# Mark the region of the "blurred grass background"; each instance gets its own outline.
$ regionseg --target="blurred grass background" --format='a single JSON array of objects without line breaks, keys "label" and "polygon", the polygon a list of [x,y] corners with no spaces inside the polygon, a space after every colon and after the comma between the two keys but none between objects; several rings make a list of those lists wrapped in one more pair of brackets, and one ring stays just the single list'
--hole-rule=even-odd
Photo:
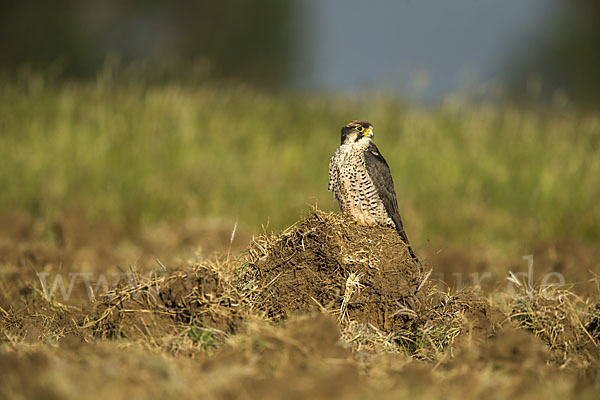
[{"label": "blurred grass background", "polygon": [[107,73],[94,81],[55,84],[39,74],[0,83],[0,213],[18,209],[30,212],[40,221],[48,221],[66,210],[77,210],[91,219],[107,219],[130,230],[166,221],[175,224],[192,218],[202,220],[218,217],[231,226],[238,219],[244,231],[259,232],[262,224],[276,230],[292,224],[315,203],[325,210],[338,210],[327,188],[329,157],[339,144],[339,128],[351,119],[365,119],[375,124],[375,142],[390,164],[398,193],[400,210],[411,238],[415,243],[434,242],[508,245],[550,239],[569,239],[593,242],[600,239],[600,116],[578,111],[562,103],[542,108],[505,102],[476,103],[454,95],[432,108],[408,106],[395,98],[369,93],[360,96],[291,94],[252,90],[242,85],[195,85],[192,89],[180,84],[145,85],[143,80],[116,83]]},{"label": "blurred grass background", "polygon": [[[69,211],[82,214],[89,220],[107,220],[131,232],[156,224],[215,221],[230,230],[237,220],[245,233],[259,232],[263,224],[276,231],[298,220],[314,203],[326,210],[338,210],[327,188],[329,157],[339,144],[339,127],[353,119],[366,119],[375,125],[375,141],[391,166],[406,230],[417,248],[437,251],[441,244],[490,247],[525,246],[544,240],[597,242],[600,237],[600,162],[599,151],[600,58],[594,45],[600,37],[600,8],[597,1],[474,2],[457,0],[448,5],[425,2],[377,2],[374,6],[340,0],[280,1],[272,0],[213,2],[200,1],[160,2],[153,0],[59,0],[49,5],[43,0],[0,2],[0,214],[21,210],[32,214],[42,228]],[[370,15],[363,23],[356,22],[356,15]]]}]

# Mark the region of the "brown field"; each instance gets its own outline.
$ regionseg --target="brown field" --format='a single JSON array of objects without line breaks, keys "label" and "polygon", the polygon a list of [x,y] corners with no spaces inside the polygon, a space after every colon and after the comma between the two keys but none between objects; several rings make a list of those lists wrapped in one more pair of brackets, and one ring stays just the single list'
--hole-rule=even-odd
[{"label": "brown field", "polygon": [[[406,250],[392,229],[350,225],[335,215],[315,210],[281,233],[253,236],[218,224],[161,226],[131,235],[105,223],[88,224],[75,213],[62,216],[42,227],[26,213],[5,214],[0,224],[0,398],[221,398],[459,398],[596,398],[600,388],[600,302],[598,294],[598,249],[566,242],[542,242],[533,250],[536,268],[532,286],[524,276],[509,281],[507,271],[525,271],[528,264],[508,265],[483,251],[430,245],[417,251],[424,261],[424,272],[409,260]],[[553,270],[570,279],[561,286],[543,285],[543,275]],[[490,271],[489,277],[476,286],[468,274]],[[55,284],[62,277],[65,293]]]}]

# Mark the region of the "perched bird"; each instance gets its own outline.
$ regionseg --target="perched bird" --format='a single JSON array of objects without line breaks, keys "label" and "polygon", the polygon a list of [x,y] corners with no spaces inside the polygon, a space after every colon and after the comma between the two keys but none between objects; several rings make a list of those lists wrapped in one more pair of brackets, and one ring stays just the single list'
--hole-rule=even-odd
[{"label": "perched bird", "polygon": [[367,225],[381,225],[394,227],[397,232],[407,246],[411,257],[420,264],[420,262],[414,253],[404,230],[398,208],[396,195],[391,173],[388,165],[376,146],[371,140],[374,136],[372,124],[364,121],[354,120],[341,128],[341,144],[331,157],[329,167],[329,191],[332,191],[340,206],[342,213],[357,223]]}]

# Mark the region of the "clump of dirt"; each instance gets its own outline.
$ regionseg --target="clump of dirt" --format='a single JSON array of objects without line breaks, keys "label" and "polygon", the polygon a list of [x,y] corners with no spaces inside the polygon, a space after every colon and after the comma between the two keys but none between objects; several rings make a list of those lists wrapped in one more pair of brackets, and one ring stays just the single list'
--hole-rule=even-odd
[{"label": "clump of dirt", "polygon": [[5,309],[0,306],[0,322],[2,339],[11,342],[22,342],[33,343],[40,342],[49,344],[58,342],[67,336],[81,337],[82,333],[75,321],[82,318],[82,312],[79,308],[62,304],[52,298],[48,299],[42,292],[31,286],[25,286],[18,291],[18,300],[13,302]]},{"label": "clump of dirt", "polygon": [[[426,302],[421,311],[413,321],[411,327],[418,334],[423,334],[423,337],[416,335],[420,340],[433,341],[435,345],[433,350],[440,352],[450,345],[457,345],[467,341],[471,343],[479,343],[493,336],[498,328],[502,327],[506,317],[499,307],[490,302],[477,288],[467,287],[455,293],[446,293],[443,297],[436,287],[429,290]],[[411,345],[416,345],[416,351],[426,351],[428,347],[421,343],[411,341]]]},{"label": "clump of dirt", "polygon": [[339,216],[315,210],[307,218],[277,235],[264,235],[254,240],[250,247],[247,264],[234,284],[245,297],[246,302],[253,311],[264,314],[273,321],[279,321],[292,315],[323,311],[334,314],[342,325],[347,340],[354,340],[356,345],[363,348],[377,347],[376,342],[389,341],[390,337],[412,355],[426,347],[433,351],[440,351],[464,333],[477,338],[487,338],[505,317],[475,290],[466,290],[451,295],[440,291],[410,256],[406,246],[392,228],[351,224]]},{"label": "clump of dirt", "polygon": [[511,303],[510,319],[520,327],[532,331],[546,343],[550,348],[553,361],[561,364],[586,363],[591,360],[596,360],[600,357],[599,344],[596,328],[598,307],[594,304],[590,304],[566,289],[558,287],[530,288],[523,285]]},{"label": "clump of dirt", "polygon": [[134,275],[124,279],[111,291],[103,295],[97,300],[94,315],[85,322],[84,326],[92,328],[95,336],[114,338],[119,337],[131,339],[152,337],[157,338],[167,335],[187,334],[195,340],[221,339],[230,334],[238,332],[242,326],[242,313],[239,298],[229,283],[215,268],[205,265],[199,265],[190,270],[177,271],[165,276],[158,276],[138,281]]},{"label": "clump of dirt", "polygon": [[590,335],[598,342],[600,342],[600,303],[597,303],[590,306],[589,317],[587,322],[585,328]]},{"label": "clump of dirt", "polygon": [[394,326],[394,319],[402,317],[397,312],[401,302],[414,300],[417,289],[423,280],[419,266],[411,260],[407,247],[392,228],[351,224],[333,214],[328,214],[315,210],[309,217],[279,234],[262,236],[254,240],[250,248],[247,268],[238,283],[250,295],[255,310],[265,312],[268,317],[276,321],[294,314],[301,314],[325,309],[336,312],[340,317],[367,322],[388,330]]}]

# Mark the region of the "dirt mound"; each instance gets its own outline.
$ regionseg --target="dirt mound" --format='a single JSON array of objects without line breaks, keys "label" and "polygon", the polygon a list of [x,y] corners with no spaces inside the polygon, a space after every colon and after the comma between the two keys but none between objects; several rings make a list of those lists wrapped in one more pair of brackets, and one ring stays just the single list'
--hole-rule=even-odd
[{"label": "dirt mound", "polygon": [[131,276],[123,280],[112,290],[98,299],[94,315],[83,325],[92,329],[96,337],[118,337],[131,339],[142,338],[159,338],[165,335],[187,335],[194,340],[212,346],[229,334],[236,333],[241,328],[242,316],[239,306],[239,300],[228,281],[214,268],[204,265],[199,265],[190,270],[177,271],[165,276],[156,276],[152,278],[138,281],[137,277]]},{"label": "dirt mound", "polygon": [[391,340],[412,354],[425,348],[433,352],[440,351],[464,333],[477,338],[487,338],[505,317],[475,290],[466,290],[451,295],[440,291],[429,278],[411,258],[405,245],[392,228],[351,224],[336,215],[314,210],[307,218],[277,235],[264,235],[254,240],[249,250],[248,262],[235,284],[253,311],[264,314],[271,320],[278,321],[296,314],[324,311],[336,316],[346,339],[363,348],[371,348],[379,342]]},{"label": "dirt mound", "polygon": [[412,299],[423,279],[419,267],[411,260],[406,246],[392,228],[351,224],[333,214],[327,214],[316,210],[309,217],[278,235],[266,235],[258,238],[252,243],[246,272],[241,281],[250,291],[254,308],[266,313],[270,319],[279,320],[294,314],[301,314],[325,309],[337,313],[339,317],[368,322],[383,328],[392,328],[394,319],[398,316],[398,303]]}]

